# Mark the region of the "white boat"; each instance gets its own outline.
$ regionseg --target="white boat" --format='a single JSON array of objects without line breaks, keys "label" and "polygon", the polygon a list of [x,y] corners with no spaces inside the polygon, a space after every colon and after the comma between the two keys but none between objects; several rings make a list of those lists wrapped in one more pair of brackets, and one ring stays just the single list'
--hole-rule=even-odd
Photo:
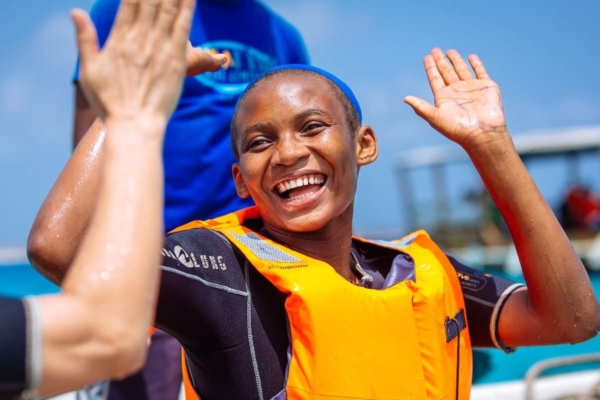
[{"label": "white boat", "polygon": [[564,366],[577,366],[600,361],[600,352],[578,356],[554,358],[536,363],[530,368],[523,380],[489,384],[475,385],[471,393],[471,400],[500,400],[504,399],[519,400],[587,400],[600,399],[600,369],[578,372],[567,373],[540,378],[541,373],[553,368]]},{"label": "white boat", "polygon": [[0,266],[4,265],[27,264],[28,262],[26,252],[26,248],[22,246],[20,247],[0,247]]},{"label": "white boat", "polygon": [[[470,164],[466,153],[456,145],[419,148],[401,153],[397,156],[396,171],[407,232],[423,227],[449,252],[465,261],[490,268],[502,268],[506,273],[521,274],[517,256],[509,237],[486,241],[481,229],[481,223],[485,218],[483,208],[488,204],[482,183],[477,179],[471,184],[470,193],[464,193],[458,199],[450,193],[450,181],[458,179],[448,171],[462,164],[461,176],[471,170],[472,176],[476,176],[475,170]],[[538,161],[553,160],[564,163],[568,181],[555,183],[564,186],[582,183],[581,158],[590,154],[600,159],[600,125],[555,131],[535,132],[514,137],[513,142],[522,160],[528,167]],[[590,270],[600,270],[600,229],[590,230],[566,230],[577,252]],[[595,180],[600,179],[596,173]]]}]

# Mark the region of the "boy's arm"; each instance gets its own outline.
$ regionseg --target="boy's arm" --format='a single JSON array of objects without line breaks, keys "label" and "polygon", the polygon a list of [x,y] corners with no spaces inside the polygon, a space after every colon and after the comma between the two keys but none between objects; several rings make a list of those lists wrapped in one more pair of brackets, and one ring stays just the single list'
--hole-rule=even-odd
[{"label": "boy's arm", "polygon": [[562,228],[523,164],[513,144],[507,129],[499,87],[489,76],[479,58],[474,55],[468,57],[474,74],[457,51],[451,50],[444,55],[440,49],[434,49],[423,61],[435,101],[434,105],[412,96],[405,97],[405,101],[434,128],[466,151],[507,223],[517,251],[528,290],[515,291],[508,299],[500,314],[498,327],[500,340],[508,347],[580,342],[595,336],[600,328],[600,308],[588,275]]}]

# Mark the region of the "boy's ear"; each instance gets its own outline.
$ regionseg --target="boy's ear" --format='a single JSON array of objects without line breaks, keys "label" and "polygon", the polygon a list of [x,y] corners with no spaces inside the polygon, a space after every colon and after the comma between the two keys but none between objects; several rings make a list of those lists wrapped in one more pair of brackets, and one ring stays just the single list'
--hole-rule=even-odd
[{"label": "boy's ear", "polygon": [[375,161],[378,156],[378,142],[374,130],[368,125],[363,125],[356,134],[356,152],[357,162],[359,166],[367,165]]},{"label": "boy's ear", "polygon": [[232,167],[232,172],[235,185],[238,196],[244,199],[250,197],[250,194],[246,185],[243,179],[241,170],[238,164],[234,163]]}]

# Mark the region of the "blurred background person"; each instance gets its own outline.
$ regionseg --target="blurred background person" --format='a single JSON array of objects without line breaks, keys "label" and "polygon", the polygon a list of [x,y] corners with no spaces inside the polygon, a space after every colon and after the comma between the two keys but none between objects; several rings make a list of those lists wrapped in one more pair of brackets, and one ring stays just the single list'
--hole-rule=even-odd
[{"label": "blurred background person", "polygon": [[[225,54],[228,62],[218,71],[187,78],[184,83],[182,95],[167,128],[163,152],[165,175],[165,195],[164,220],[165,232],[192,220],[212,218],[251,205],[251,199],[241,199],[236,195],[231,173],[234,156],[230,148],[230,133],[229,126],[237,99],[248,83],[268,69],[281,64],[308,64],[308,58],[304,43],[297,29],[260,2],[253,0],[198,0],[190,34],[191,45],[215,53]],[[108,390],[108,400],[122,399],[141,400],[145,399],[172,400],[177,398],[181,383],[180,347],[176,340],[158,330],[153,336],[146,366],[140,373],[119,382],[112,382]],[[73,144],[75,147],[96,118],[78,84],[78,68],[76,68],[73,80],[75,84],[75,106]],[[120,0],[97,0],[91,8],[90,15],[96,27],[101,47],[107,40]]]},{"label": "blurred background person", "polygon": [[580,230],[584,231],[589,230],[597,230],[600,226],[600,197],[593,191],[584,185],[576,184],[569,187],[565,194],[565,197],[560,209],[562,222],[564,229]]}]

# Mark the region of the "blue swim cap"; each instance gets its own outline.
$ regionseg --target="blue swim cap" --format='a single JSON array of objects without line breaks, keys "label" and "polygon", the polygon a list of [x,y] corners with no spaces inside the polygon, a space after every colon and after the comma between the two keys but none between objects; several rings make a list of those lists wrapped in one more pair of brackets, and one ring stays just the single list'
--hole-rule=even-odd
[{"label": "blue swim cap", "polygon": [[241,100],[254,84],[265,76],[273,72],[281,70],[300,70],[313,72],[322,76],[328,79],[332,82],[347,96],[358,115],[360,123],[362,123],[362,112],[359,104],[354,94],[347,84],[346,84],[340,79],[334,75],[322,69],[312,66],[300,64],[286,64],[274,67],[266,71],[249,84],[241,95],[238,100],[238,104],[236,104],[236,108]]}]

